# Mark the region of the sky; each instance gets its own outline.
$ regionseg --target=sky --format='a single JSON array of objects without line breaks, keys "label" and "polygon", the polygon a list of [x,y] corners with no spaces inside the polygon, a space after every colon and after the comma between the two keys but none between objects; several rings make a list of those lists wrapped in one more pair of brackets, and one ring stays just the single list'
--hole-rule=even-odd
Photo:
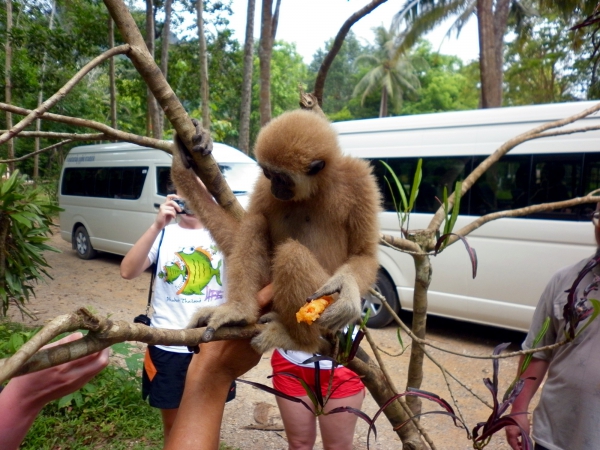
[{"label": "sky", "polygon": [[[296,43],[296,47],[306,63],[310,63],[315,52],[324,46],[325,42],[335,36],[343,24],[352,14],[368,4],[370,0],[281,0],[279,24],[276,37],[287,42]],[[473,17],[456,40],[454,32],[451,38],[443,38],[452,22],[441,25],[425,37],[433,44],[433,49],[445,54],[458,56],[466,63],[478,58],[477,22]],[[351,29],[359,39],[365,42],[373,42],[374,38],[372,28],[381,25],[389,28],[393,16],[404,4],[406,0],[389,0],[354,24]],[[235,38],[243,45],[245,38],[245,32],[247,9],[247,0],[232,0],[233,15],[230,19],[230,26],[234,31]],[[255,29],[255,38],[258,39],[260,32],[260,16],[261,0],[256,0]]]}]

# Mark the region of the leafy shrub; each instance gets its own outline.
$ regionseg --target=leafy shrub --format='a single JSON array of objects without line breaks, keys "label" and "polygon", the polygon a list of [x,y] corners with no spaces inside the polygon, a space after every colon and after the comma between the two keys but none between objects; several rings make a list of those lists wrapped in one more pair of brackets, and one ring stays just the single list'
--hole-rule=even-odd
[{"label": "leafy shrub", "polygon": [[[0,298],[2,302],[2,315],[6,315],[11,301],[20,307],[24,305],[30,294],[34,294],[34,287],[37,282],[43,279],[43,275],[52,278],[46,271],[48,265],[43,255],[44,250],[59,251],[45,243],[49,239],[50,229],[52,218],[59,210],[56,202],[51,200],[39,188],[35,188],[28,183],[25,176],[20,174],[17,169],[10,177],[0,180]],[[6,173],[6,165],[0,165],[0,173]]]}]

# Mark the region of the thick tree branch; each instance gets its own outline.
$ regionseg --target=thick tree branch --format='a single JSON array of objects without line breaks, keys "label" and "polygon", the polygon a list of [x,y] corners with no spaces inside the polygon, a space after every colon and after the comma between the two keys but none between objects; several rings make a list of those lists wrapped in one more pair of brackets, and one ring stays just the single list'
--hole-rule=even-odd
[{"label": "thick tree branch", "polygon": [[[103,0],[110,14],[120,31],[123,38],[130,46],[130,50],[127,54],[160,105],[171,124],[188,149],[192,149],[192,138],[195,133],[195,128],[177,96],[167,82],[158,66],[149,52],[142,36],[125,3],[121,0]],[[201,156],[199,152],[191,152],[196,164],[195,170],[217,202],[229,213],[239,219],[243,216],[244,211],[226,182],[217,164],[212,155]]]},{"label": "thick tree branch", "polygon": [[93,69],[107,59],[120,54],[124,54],[130,51],[130,46],[126,44],[111,49],[105,52],[88,63],[57,92],[39,106],[18,123],[9,130],[0,136],[0,145],[11,139],[41,116],[71,91],[79,81]]},{"label": "thick tree branch", "polygon": [[[84,308],[80,308],[77,312],[56,317],[39,331],[31,340],[25,343],[11,358],[0,360],[0,384],[14,376],[36,371],[77,359],[99,351],[116,343],[128,341],[136,341],[154,345],[170,345],[193,346],[200,344],[204,328],[178,330],[161,329],[149,327],[145,325],[96,317]],[[246,327],[224,327],[216,331],[213,340],[249,339],[259,333],[262,327],[260,324]],[[79,330],[91,331],[82,339],[58,346],[40,350],[42,346],[48,343],[54,338],[65,332],[73,332]]]}]

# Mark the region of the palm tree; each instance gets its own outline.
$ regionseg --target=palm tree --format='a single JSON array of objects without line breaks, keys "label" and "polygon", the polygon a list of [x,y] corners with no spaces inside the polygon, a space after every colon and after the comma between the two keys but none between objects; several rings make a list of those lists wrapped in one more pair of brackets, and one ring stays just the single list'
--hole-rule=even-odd
[{"label": "palm tree", "polygon": [[388,103],[392,105],[397,114],[401,110],[403,96],[407,92],[417,94],[420,84],[417,74],[417,67],[422,68],[426,64],[422,58],[414,56],[408,57],[396,51],[397,45],[397,36],[391,31],[379,26],[374,29],[376,40],[375,51],[373,55],[362,55],[358,57],[356,63],[368,63],[373,67],[358,83],[354,89],[353,96],[361,95],[361,106],[369,95],[381,90],[380,112],[379,117],[388,117]]},{"label": "palm tree", "polygon": [[502,102],[504,36],[507,30],[508,19],[511,14],[518,27],[524,17],[538,15],[537,10],[552,11],[571,15],[575,12],[592,14],[595,4],[586,0],[407,0],[402,8],[395,17],[392,26],[397,29],[406,26],[403,43],[397,50],[401,51],[408,48],[421,37],[449,18],[457,17],[448,34],[454,31],[458,34],[469,19],[477,16],[479,32],[481,87],[481,108],[500,107]]}]

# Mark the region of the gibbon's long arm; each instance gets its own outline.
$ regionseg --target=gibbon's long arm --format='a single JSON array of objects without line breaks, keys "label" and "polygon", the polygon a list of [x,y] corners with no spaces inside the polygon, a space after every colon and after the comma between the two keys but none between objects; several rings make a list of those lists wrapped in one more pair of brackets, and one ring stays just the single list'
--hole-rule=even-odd
[{"label": "gibbon's long arm", "polygon": [[174,151],[171,172],[171,178],[175,185],[180,196],[184,197],[200,220],[209,231],[220,249],[225,256],[229,256],[233,249],[235,238],[240,226],[239,222],[225,211],[217,203],[201,181],[190,167],[193,160],[180,139],[176,135],[175,140],[176,151]]}]

